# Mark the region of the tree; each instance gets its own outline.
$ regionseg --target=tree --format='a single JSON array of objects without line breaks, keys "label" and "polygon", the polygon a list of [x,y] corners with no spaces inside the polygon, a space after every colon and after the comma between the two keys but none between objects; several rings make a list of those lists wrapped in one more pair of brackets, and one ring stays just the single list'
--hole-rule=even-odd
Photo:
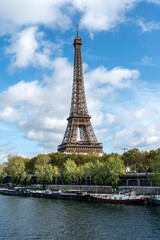
[{"label": "tree", "polygon": [[121,177],[124,173],[125,175],[125,167],[123,162],[120,156],[112,156],[114,157],[109,157],[105,163],[104,162],[104,167],[103,174],[104,172],[105,181],[106,183],[110,183],[113,188],[116,188],[118,185],[120,175]]},{"label": "tree", "polygon": [[125,166],[130,168],[130,171],[135,172],[143,172],[149,170],[149,165],[151,165],[147,162],[149,162],[149,158],[147,158],[147,154],[149,153],[145,152],[141,152],[136,148],[129,150],[128,151],[123,153],[122,158],[124,162]]},{"label": "tree", "polygon": [[152,183],[158,186],[160,186],[160,154],[158,154],[152,162],[151,165],[151,170],[152,170],[154,174],[153,175],[149,177],[150,181],[152,181]]},{"label": "tree", "polygon": [[65,162],[67,163],[64,163],[63,175],[66,182],[70,184],[73,182],[77,181],[77,166],[75,162],[73,160],[69,159]]},{"label": "tree", "polygon": [[53,169],[53,177],[55,178],[55,182],[57,185],[57,180],[60,175],[60,172],[58,166],[54,166]]},{"label": "tree", "polygon": [[26,174],[26,177],[24,183],[25,181],[25,185],[30,185],[31,184],[31,180],[32,178],[30,174]]},{"label": "tree", "polygon": [[90,186],[91,184],[91,180],[93,177],[93,172],[94,164],[91,162],[87,162],[89,163],[85,163],[84,166],[84,175],[86,179],[89,178],[90,180]]},{"label": "tree", "polygon": [[77,172],[77,176],[80,181],[80,189],[81,187],[81,182],[84,176],[84,169],[83,165],[79,165],[79,167],[78,165],[76,170]]},{"label": "tree", "polygon": [[29,158],[25,158],[25,162],[26,172],[29,174],[34,174],[36,159],[37,161],[37,157],[34,157],[30,159]]},{"label": "tree", "polygon": [[19,156],[10,156],[9,155],[8,160],[6,164],[6,171],[10,176],[11,174],[12,180],[13,182],[17,184],[24,181],[25,177],[26,177],[26,173],[25,164],[24,158],[23,158]]},{"label": "tree", "polygon": [[5,177],[6,179],[7,173],[5,172],[5,168],[3,164],[2,166],[0,163],[0,183],[4,183]]},{"label": "tree", "polygon": [[43,184],[43,188],[45,188],[45,184],[48,183],[52,182],[53,178],[53,167],[50,163],[50,157],[47,155],[42,154],[38,155],[38,156],[36,160],[35,167],[35,173],[37,177],[39,182],[42,184]]},{"label": "tree", "polygon": [[104,163],[99,161],[98,159],[93,165],[93,179],[96,185],[99,184],[103,184],[104,182]]}]

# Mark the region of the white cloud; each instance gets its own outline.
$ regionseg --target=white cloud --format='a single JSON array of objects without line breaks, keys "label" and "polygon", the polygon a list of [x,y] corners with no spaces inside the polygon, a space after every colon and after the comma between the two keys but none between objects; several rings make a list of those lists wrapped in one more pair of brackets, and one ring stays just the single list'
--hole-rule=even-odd
[{"label": "white cloud", "polygon": [[116,0],[100,0],[96,1],[90,0],[80,0],[82,1],[77,0],[73,0],[73,4],[75,8],[82,12],[82,17],[80,21],[80,23],[81,27],[86,28],[90,31],[98,31],[109,30],[113,29],[116,25],[125,21],[125,13],[135,6],[135,4],[139,1],[137,0],[120,0],[122,1]]},{"label": "white cloud", "polygon": [[40,25],[44,25],[51,28],[60,28],[64,30],[69,29],[72,24],[72,17],[75,13],[79,12],[81,13],[80,20],[80,25],[81,27],[89,30],[92,37],[93,37],[92,32],[97,31],[107,31],[112,29],[116,27],[117,25],[126,21],[125,14],[131,10],[140,0],[93,0],[80,0],[58,0],[29,0],[25,1],[19,0],[1,0],[0,5],[0,23],[1,25],[0,34],[4,34],[12,32],[18,28],[26,26]]},{"label": "white cloud", "polygon": [[20,119],[20,115],[18,111],[16,111],[18,110],[11,107],[7,107],[1,111],[0,112],[0,121],[3,122],[12,122]]},{"label": "white cloud", "polygon": [[[38,25],[44,25],[53,28],[61,28],[66,29],[71,27],[72,16],[76,11],[80,11],[82,14],[80,17],[80,26],[89,30],[91,35],[95,31],[108,31],[116,27],[120,23],[125,22],[125,13],[132,9],[139,0],[106,0],[94,1],[90,0],[86,1],[82,0],[61,0],[57,1],[53,0],[32,0],[25,1],[17,0],[10,1],[8,0],[2,0],[0,3],[0,23],[2,27],[0,31],[2,34],[11,33],[10,41],[10,45],[6,48],[6,52],[11,56],[11,61],[10,70],[14,71],[14,68],[24,68],[32,65],[35,67],[52,68],[52,53],[56,54],[61,52],[62,43],[52,44],[44,40],[44,32],[38,30]],[[139,19],[138,22],[144,32],[160,28],[159,23],[151,22],[145,24],[143,19]],[[122,70],[114,69],[115,73],[122,75]],[[116,83],[116,77],[115,75],[113,83],[118,84],[118,78]],[[98,69],[96,69],[94,74],[98,74]],[[104,69],[101,67],[100,72]]]},{"label": "white cloud", "polygon": [[137,124],[139,122],[138,126],[139,125],[141,125],[141,121],[143,121],[142,125],[143,124],[144,124],[146,119],[149,119],[156,114],[156,110],[146,108],[144,109],[140,109],[139,107],[141,106],[138,106],[138,109],[137,111],[134,107],[134,109],[129,111],[126,109],[119,109],[119,111],[115,114],[111,113],[107,113],[105,117],[105,122],[107,125],[111,125],[117,123],[120,125],[124,124],[126,125],[127,123],[131,125],[133,125],[135,123]]},{"label": "white cloud", "polygon": [[155,149],[159,148],[160,132],[160,101],[159,92],[160,86],[157,85],[153,90],[148,86],[138,85],[131,90],[134,91],[133,98],[134,101],[128,101],[123,100],[123,104],[115,102],[108,106],[108,112],[106,113],[104,121],[106,126],[109,127],[110,131],[108,134],[108,137],[113,144],[115,150],[119,149],[119,150],[123,147],[132,148],[136,147],[142,150],[146,150]]},{"label": "white cloud", "polygon": [[0,94],[0,106],[2,110],[0,113],[0,121],[6,122],[10,121],[11,122],[17,120],[19,130],[23,132],[28,139],[35,141],[41,146],[48,148],[52,142],[55,151],[55,146],[61,143],[64,132],[66,125],[66,119],[69,113],[70,101],[71,97],[72,85],[73,69],[71,65],[66,58],[58,58],[53,61],[53,68],[54,70],[53,75],[49,78],[45,77],[45,84],[40,84],[36,81],[28,82],[22,81],[14,85],[9,87],[6,91]]},{"label": "white cloud", "polygon": [[137,23],[141,28],[143,32],[150,32],[156,30],[160,30],[160,24],[158,21],[158,23],[154,21],[149,22],[145,22],[145,20],[143,19],[139,19],[137,22]]},{"label": "white cloud", "polygon": [[12,106],[17,105],[22,102],[26,103],[25,102],[32,104],[33,106],[35,105],[39,105],[39,106],[43,103],[44,103],[45,98],[44,97],[46,90],[41,88],[37,81],[29,82],[22,81],[8,88],[8,89],[0,94],[0,106],[4,106],[7,107],[8,105]]},{"label": "white cloud", "polygon": [[15,0],[9,1],[11,0],[1,0],[0,5],[0,22],[2,27],[5,23],[7,27],[8,25],[8,31],[12,28],[9,26],[16,26],[20,27],[26,25],[36,25],[40,24],[49,26],[52,28],[60,27],[61,28],[66,29],[69,27],[70,23],[70,18],[66,13],[66,9],[65,9],[70,1],[62,0],[57,1],[55,0],[26,0],[28,1]]},{"label": "white cloud", "polygon": [[104,106],[106,97],[108,94],[111,98],[115,97],[115,92],[119,89],[121,89],[131,87],[131,82],[139,77],[139,72],[136,70],[132,70],[120,67],[117,67],[110,70],[102,66],[87,72],[84,77],[85,79],[86,92],[87,96],[87,100],[89,112],[90,113],[92,117],[92,121],[95,126],[99,126],[103,124],[105,118],[105,114],[102,110]]},{"label": "white cloud", "polygon": [[105,141],[108,135],[109,131],[108,129],[104,128],[105,129],[95,130],[95,133],[98,139],[98,141],[102,143],[104,141]]},{"label": "white cloud", "polygon": [[32,65],[35,67],[49,68],[50,70],[53,66],[53,64],[51,58],[51,54],[54,53],[58,54],[60,51],[61,44],[60,43],[54,44],[44,40],[44,33],[39,31],[37,27],[32,26],[21,31],[11,37],[10,41],[11,45],[6,48],[6,53],[10,55],[11,57],[11,64],[10,68],[13,70],[15,67],[22,68],[29,67],[27,66]]},{"label": "white cloud", "polygon": [[[135,148],[150,149],[154,149],[159,147],[160,135],[160,130],[158,130],[160,126],[159,124],[153,124],[151,123],[146,126],[140,127],[133,127],[126,129],[121,130],[116,133],[114,137],[114,142],[115,148],[119,148],[123,146],[130,148]],[[122,140],[123,138],[123,142]]]},{"label": "white cloud", "polygon": [[139,71],[137,70],[132,70],[120,67],[116,67],[111,70],[109,70],[103,66],[101,66],[91,71],[85,75],[86,77],[86,82],[87,82],[98,85],[103,85],[103,88],[105,84],[110,85],[115,88],[125,88],[130,86],[130,81],[139,77]]},{"label": "white cloud", "polygon": [[107,120],[105,120],[107,125],[110,125],[114,123],[116,118],[116,116],[114,114],[110,113],[106,113],[106,117],[105,115],[106,119]]},{"label": "white cloud", "polygon": [[[17,107],[21,102],[25,107],[25,103],[26,103],[33,106],[34,107],[41,107],[46,105],[53,106],[53,104],[56,109],[59,113],[58,108],[62,109],[59,107],[65,105],[66,99],[70,100],[69,96],[71,95],[72,77],[72,69],[73,69],[71,65],[66,58],[58,58],[53,61],[53,70],[54,68],[53,76],[50,78],[45,77],[45,81],[49,84],[47,86],[43,86],[43,84],[39,84],[38,81],[27,82],[23,81],[19,82],[15,85],[11,86],[5,91],[0,94],[0,106],[5,107],[9,106],[8,105],[12,106],[16,105]],[[56,100],[58,102],[59,100],[60,106],[55,105]],[[63,111],[64,113],[64,108]]]}]

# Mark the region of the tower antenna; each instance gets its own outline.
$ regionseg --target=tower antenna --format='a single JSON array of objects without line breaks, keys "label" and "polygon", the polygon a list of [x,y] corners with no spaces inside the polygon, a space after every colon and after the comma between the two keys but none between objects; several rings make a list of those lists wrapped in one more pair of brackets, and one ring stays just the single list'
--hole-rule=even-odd
[{"label": "tower antenna", "polygon": [[77,37],[79,37],[78,27],[78,23],[77,26]]}]

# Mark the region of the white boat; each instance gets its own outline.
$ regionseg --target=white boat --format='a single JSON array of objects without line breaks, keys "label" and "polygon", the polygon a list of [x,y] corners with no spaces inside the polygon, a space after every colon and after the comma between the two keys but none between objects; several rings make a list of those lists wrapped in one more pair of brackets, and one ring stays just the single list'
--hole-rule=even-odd
[{"label": "white boat", "polygon": [[99,202],[112,203],[125,203],[130,204],[128,203],[135,204],[142,204],[146,201],[146,197],[143,195],[136,196],[135,193],[130,193],[128,194],[91,194],[90,196],[90,200],[93,201]]}]

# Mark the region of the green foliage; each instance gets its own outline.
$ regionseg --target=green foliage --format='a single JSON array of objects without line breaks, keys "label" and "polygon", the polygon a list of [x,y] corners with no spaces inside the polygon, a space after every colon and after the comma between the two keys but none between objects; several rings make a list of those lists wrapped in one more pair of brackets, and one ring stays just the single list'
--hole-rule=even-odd
[{"label": "green foliage", "polygon": [[57,180],[60,175],[60,172],[58,166],[54,166],[53,169],[53,176],[55,179],[55,180],[57,184]]},{"label": "green foliage", "polygon": [[64,153],[57,152],[55,153],[48,154],[49,158],[50,157],[51,164],[54,166],[58,166],[60,169],[66,161],[69,156],[68,155]]},{"label": "green foliage", "polygon": [[33,157],[35,158],[27,159],[29,158],[25,159],[25,163],[26,171],[28,174],[34,174],[35,166],[36,161],[37,157]]},{"label": "green foliage", "polygon": [[121,177],[124,173],[125,175],[125,167],[123,162],[120,156],[116,155],[118,156],[113,156],[108,158],[106,162],[104,164],[104,171],[105,181],[106,183],[110,183],[112,187],[116,188],[118,185],[120,175]]},{"label": "green foliage", "polygon": [[84,166],[82,165],[77,166],[77,170],[76,168],[77,173],[77,177],[80,181],[80,185],[81,183],[82,178],[83,180],[84,174]]},{"label": "green foliage", "polygon": [[48,155],[43,154],[39,154],[35,160],[34,168],[35,167],[36,169],[37,165],[46,165],[50,163],[50,156]]},{"label": "green foliage", "polygon": [[38,156],[36,160],[35,167],[34,165],[35,169],[35,173],[37,176],[39,182],[43,184],[44,187],[44,184],[52,182],[53,178],[53,172],[54,174],[53,167],[49,162],[50,162],[50,157],[47,155],[42,154],[38,155]]},{"label": "green foliage", "polygon": [[77,176],[77,166],[75,162],[73,160],[69,159],[64,163],[63,176],[64,178],[67,183],[71,184],[73,182],[77,181],[78,177]]},{"label": "green foliage", "polygon": [[26,176],[25,181],[25,185],[27,185],[31,184],[31,175],[29,174],[27,175]]},{"label": "green foliage", "polygon": [[90,181],[93,176],[93,172],[94,164],[92,162],[88,162],[84,164],[84,174],[85,178],[90,178]]},{"label": "green foliage", "polygon": [[148,153],[149,152],[142,152],[140,151],[136,148],[132,149],[127,151],[128,152],[123,153],[122,158],[126,167],[129,167],[131,172],[145,172],[150,171],[150,167],[151,159],[153,159],[153,155],[154,157],[156,153],[153,150]]},{"label": "green foliage", "polygon": [[19,156],[9,156],[8,158],[8,162],[6,164],[6,170],[7,174],[11,175],[12,179],[13,182],[17,184],[24,181],[24,180],[26,176],[25,166],[25,162],[24,158],[23,158]]},{"label": "green foliage", "polygon": [[49,164],[44,168],[45,170],[45,179],[47,183],[51,183],[53,179],[53,172],[54,174],[53,170],[53,166],[50,164]]},{"label": "green foliage", "polygon": [[0,164],[0,183],[4,183],[5,179],[7,175],[7,173],[5,171],[5,166]]},{"label": "green foliage", "polygon": [[124,167],[129,167],[131,172],[149,172],[154,171],[155,175],[151,177],[155,184],[160,185],[159,182],[159,163],[160,149],[142,152],[135,148],[127,151],[121,155],[116,153],[104,154],[101,156],[95,153],[83,154],[71,154],[61,153],[41,154],[36,157],[30,159],[17,156],[9,156],[6,165],[0,165],[0,180],[2,183],[8,173],[12,178],[12,182],[16,183],[20,183],[29,184],[31,181],[31,174],[36,174],[39,182],[45,184],[51,182],[54,178],[56,183],[58,178],[64,178],[68,184],[69,183],[75,182],[79,179],[80,183],[82,179],[87,179],[94,180],[95,184],[110,184],[115,187],[118,184],[119,178],[124,172]]},{"label": "green foliage", "polygon": [[59,166],[57,167],[62,168],[64,163],[69,159],[73,160],[76,164],[77,165],[83,165],[88,162],[95,162],[98,158],[98,160],[102,161],[102,157],[100,156],[96,153],[92,153],[92,152],[88,154],[84,155],[86,154],[78,154],[72,153],[74,154],[69,154],[57,152],[58,153],[54,153],[48,154],[51,160],[51,163],[54,165]]},{"label": "green foliage", "polygon": [[125,172],[125,167],[123,162],[120,156],[118,155],[113,155],[109,157],[107,157],[105,162],[99,162],[99,160],[98,160],[93,164],[92,168],[91,172],[92,170],[93,177],[95,184],[101,184],[108,183],[112,185],[112,187],[117,187],[119,181],[119,177],[123,175]]},{"label": "green foliage", "polygon": [[93,179],[96,185],[97,184],[103,184],[104,182],[104,163],[99,161],[98,159],[93,165]]},{"label": "green foliage", "polygon": [[158,186],[160,186],[160,153],[159,153],[152,162],[151,165],[151,169],[154,173],[154,175],[150,176],[149,180],[153,182],[153,184],[154,184]]}]

